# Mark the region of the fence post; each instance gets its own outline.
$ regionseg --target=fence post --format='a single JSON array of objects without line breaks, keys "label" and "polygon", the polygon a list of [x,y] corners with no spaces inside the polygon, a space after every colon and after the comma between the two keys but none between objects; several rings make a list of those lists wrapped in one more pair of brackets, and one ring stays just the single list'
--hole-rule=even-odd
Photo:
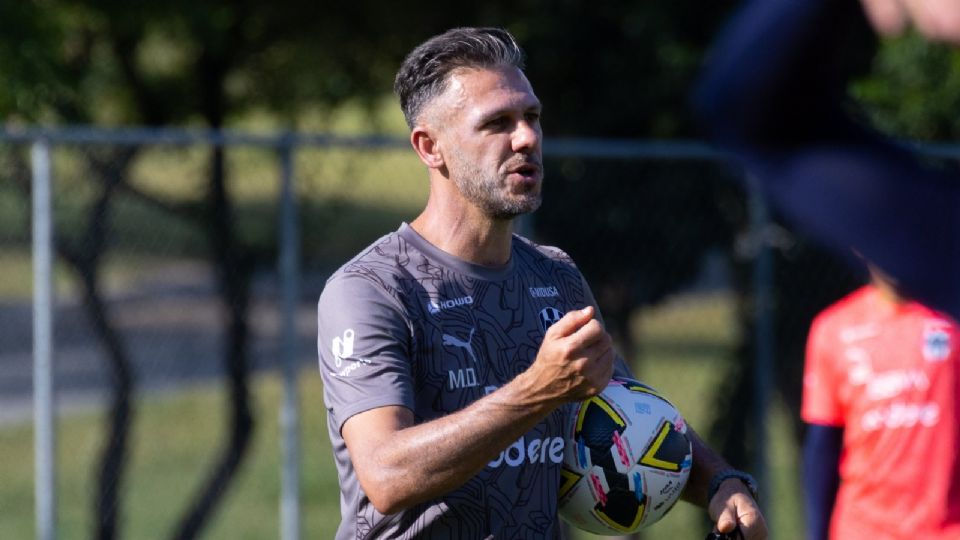
[{"label": "fence post", "polygon": [[55,449],[55,420],[53,374],[53,252],[51,162],[49,141],[38,139],[31,145],[32,189],[33,311],[33,353],[34,357],[33,384],[35,456],[35,500],[36,532],[38,540],[53,540],[56,536]]},{"label": "fence post", "polygon": [[291,133],[281,136],[279,148],[281,187],[279,211],[280,231],[279,267],[282,302],[281,306],[283,399],[280,416],[282,457],[280,515],[281,540],[298,540],[300,536],[300,520],[299,479],[300,474],[299,429],[299,395],[297,383],[298,364],[296,323],[300,281],[299,224],[294,183],[294,153],[296,141]]},{"label": "fence post", "polygon": [[753,390],[755,398],[752,419],[755,429],[755,445],[753,471],[758,483],[760,495],[760,503],[768,523],[770,523],[770,476],[768,468],[768,416],[770,390],[772,384],[773,356],[775,352],[775,340],[773,320],[773,256],[768,232],[771,224],[768,208],[755,177],[748,175],[750,219],[755,251],[753,279],[754,314],[755,318]]}]

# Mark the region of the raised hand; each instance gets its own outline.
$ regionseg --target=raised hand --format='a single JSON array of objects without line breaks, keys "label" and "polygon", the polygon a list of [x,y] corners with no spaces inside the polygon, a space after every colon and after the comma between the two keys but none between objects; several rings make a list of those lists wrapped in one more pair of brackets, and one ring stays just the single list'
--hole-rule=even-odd
[{"label": "raised hand", "polygon": [[594,317],[594,307],[589,307],[568,313],[548,329],[535,360],[528,371],[531,380],[536,381],[540,395],[546,400],[559,402],[578,401],[595,395],[606,387],[613,373],[614,352],[611,338]]}]

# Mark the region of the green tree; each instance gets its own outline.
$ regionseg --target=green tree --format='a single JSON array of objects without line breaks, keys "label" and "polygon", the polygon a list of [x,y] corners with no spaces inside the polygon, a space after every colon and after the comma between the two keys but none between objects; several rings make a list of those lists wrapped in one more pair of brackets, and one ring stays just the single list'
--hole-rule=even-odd
[{"label": "green tree", "polygon": [[957,48],[931,42],[912,34],[900,38],[886,40],[881,43],[869,74],[851,84],[851,93],[864,108],[869,118],[879,129],[896,137],[929,141],[955,141],[960,135],[960,119],[956,113],[960,108],[960,52]]}]

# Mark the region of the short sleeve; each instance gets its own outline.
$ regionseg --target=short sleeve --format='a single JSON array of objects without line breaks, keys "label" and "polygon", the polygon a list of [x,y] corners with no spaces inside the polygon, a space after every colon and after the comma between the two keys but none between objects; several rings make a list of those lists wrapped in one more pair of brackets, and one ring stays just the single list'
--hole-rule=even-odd
[{"label": "short sleeve", "polygon": [[318,304],[318,343],[319,365],[324,386],[324,401],[338,430],[342,429],[343,423],[353,415],[375,408],[396,405],[414,409],[411,357],[411,336],[406,316],[399,303],[374,281],[359,274],[337,274],[329,281],[321,294]]},{"label": "short sleeve", "polygon": [[807,341],[803,381],[801,412],[801,419],[808,423],[842,427],[845,423],[842,404],[839,399],[839,386],[842,381],[838,379],[836,357],[839,352],[837,340],[832,339],[828,320],[818,316],[813,322]]}]

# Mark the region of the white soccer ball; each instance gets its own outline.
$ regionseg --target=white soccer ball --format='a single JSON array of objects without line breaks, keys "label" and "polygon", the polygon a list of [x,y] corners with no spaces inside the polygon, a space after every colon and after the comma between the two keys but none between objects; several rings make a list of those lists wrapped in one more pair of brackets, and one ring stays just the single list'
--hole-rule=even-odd
[{"label": "white soccer ball", "polygon": [[692,464],[692,448],[684,419],[674,406],[650,387],[633,379],[614,377],[603,392],[574,406],[565,424],[565,446],[559,497],[559,510],[561,517],[579,528],[601,535],[620,535],[633,533],[658,521],[670,510],[679,497],[688,479]]}]

